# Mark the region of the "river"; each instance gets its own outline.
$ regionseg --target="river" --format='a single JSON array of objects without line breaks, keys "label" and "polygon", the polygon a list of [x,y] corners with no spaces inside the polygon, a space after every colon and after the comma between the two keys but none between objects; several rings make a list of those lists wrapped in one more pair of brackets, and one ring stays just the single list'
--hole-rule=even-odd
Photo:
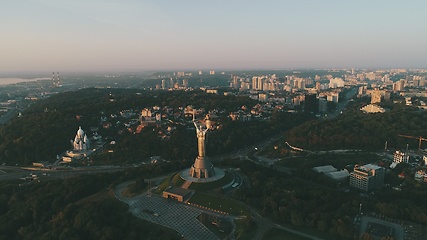
[{"label": "river", "polygon": [[0,85],[3,85],[14,84],[22,82],[31,82],[41,80],[48,80],[51,78],[26,78],[28,79],[22,78],[0,78]]}]

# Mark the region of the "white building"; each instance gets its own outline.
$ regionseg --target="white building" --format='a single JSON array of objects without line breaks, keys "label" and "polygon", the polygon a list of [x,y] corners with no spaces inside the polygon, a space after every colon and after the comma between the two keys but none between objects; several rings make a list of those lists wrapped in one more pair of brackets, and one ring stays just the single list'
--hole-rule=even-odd
[{"label": "white building", "polygon": [[334,167],[331,165],[324,165],[326,166],[321,166],[312,168],[314,171],[325,174],[328,177],[333,179],[334,180],[338,181],[343,180],[350,176],[349,172],[346,169],[342,170],[338,170]]},{"label": "white building", "polygon": [[408,154],[405,153],[400,151],[396,151],[394,154],[393,161],[394,162],[397,164],[402,163],[400,162],[409,163],[409,158],[410,158]]},{"label": "white building", "polygon": [[343,79],[341,78],[333,78],[331,79],[330,80],[329,87],[332,88],[337,88],[344,87],[345,83]]},{"label": "white building", "polygon": [[366,191],[370,191],[371,190],[380,188],[383,185],[385,172],[383,168],[379,166],[371,164],[367,164],[367,165],[360,166],[356,165],[353,172],[350,175],[350,186]]},{"label": "white building", "polygon": [[75,138],[73,142],[74,151],[79,151],[88,150],[90,146],[89,140],[87,136],[80,126],[76,134]]}]

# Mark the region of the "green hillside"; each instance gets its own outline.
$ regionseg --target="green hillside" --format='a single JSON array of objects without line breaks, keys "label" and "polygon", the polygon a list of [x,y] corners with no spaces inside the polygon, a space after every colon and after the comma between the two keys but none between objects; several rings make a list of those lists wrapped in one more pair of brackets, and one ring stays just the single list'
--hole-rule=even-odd
[{"label": "green hillside", "polygon": [[[227,96],[211,94],[207,94],[201,91],[146,91],[135,89],[103,89],[91,88],[70,92],[60,93],[34,103],[23,112],[21,117],[14,118],[7,124],[0,127],[0,163],[6,163],[10,165],[28,165],[35,161],[55,161],[57,155],[71,148],[70,140],[74,139],[77,129],[81,126],[90,138],[93,134],[90,128],[97,128],[97,132],[104,138],[104,142],[117,141],[116,145],[107,147],[113,151],[107,152],[106,148],[97,155],[92,155],[93,159],[99,163],[118,164],[138,162],[152,156],[161,156],[165,159],[179,161],[193,159],[196,154],[195,141],[195,133],[192,129],[191,119],[183,119],[183,108],[189,105],[199,108],[204,108],[206,111],[216,109],[222,113],[217,120],[222,127],[212,133],[207,144],[207,151],[211,156],[225,153],[246,145],[255,143],[313,118],[313,116],[305,114],[295,114],[283,112],[275,112],[265,115],[267,120],[244,122],[233,122],[228,117],[228,113],[239,110],[243,106],[247,106],[249,110],[259,102],[245,97]],[[173,111],[167,118],[163,120],[160,127],[147,127],[139,134],[134,134],[123,124],[133,120],[137,124],[141,109],[159,106],[160,112],[164,113],[163,107],[167,107]],[[159,137],[169,125],[173,130],[166,140]],[[119,116],[122,110],[127,110],[134,115],[130,118]],[[111,125],[107,128],[103,127],[104,122]],[[134,132],[136,125],[131,127]]]},{"label": "green hillside", "polygon": [[410,139],[398,137],[399,134],[415,136],[427,136],[427,111],[399,104],[389,105],[389,110],[381,114],[366,114],[359,110],[361,104],[355,104],[353,108],[334,119],[330,120],[308,122],[297,127],[288,132],[285,137],[290,144],[296,146],[309,150],[349,149],[355,149],[378,150],[384,149],[386,140],[389,148],[404,149],[408,143],[410,148],[415,149],[419,148],[417,139]]}]

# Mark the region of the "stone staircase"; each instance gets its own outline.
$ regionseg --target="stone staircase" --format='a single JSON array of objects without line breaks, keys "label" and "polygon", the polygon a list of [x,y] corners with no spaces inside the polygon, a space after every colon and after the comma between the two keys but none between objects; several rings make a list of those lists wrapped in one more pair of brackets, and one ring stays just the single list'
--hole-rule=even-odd
[{"label": "stone staircase", "polygon": [[186,181],[182,184],[181,188],[188,189],[192,182],[190,181]]}]

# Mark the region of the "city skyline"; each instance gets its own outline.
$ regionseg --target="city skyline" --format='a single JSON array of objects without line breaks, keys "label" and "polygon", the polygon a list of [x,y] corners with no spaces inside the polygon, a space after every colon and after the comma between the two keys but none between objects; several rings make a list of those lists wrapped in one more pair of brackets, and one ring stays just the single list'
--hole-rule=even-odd
[{"label": "city skyline", "polygon": [[422,10],[427,8],[427,2],[411,0],[411,4],[399,1],[360,1],[354,2],[332,1],[269,1],[265,2],[245,1],[186,2],[163,1],[71,1],[34,0],[12,1],[7,0],[3,4],[0,14],[3,36],[1,47],[2,56],[0,63],[0,72],[41,71],[134,71],[184,69],[188,70],[205,69],[281,69],[306,68],[425,68],[427,34],[422,31],[425,26]]}]

